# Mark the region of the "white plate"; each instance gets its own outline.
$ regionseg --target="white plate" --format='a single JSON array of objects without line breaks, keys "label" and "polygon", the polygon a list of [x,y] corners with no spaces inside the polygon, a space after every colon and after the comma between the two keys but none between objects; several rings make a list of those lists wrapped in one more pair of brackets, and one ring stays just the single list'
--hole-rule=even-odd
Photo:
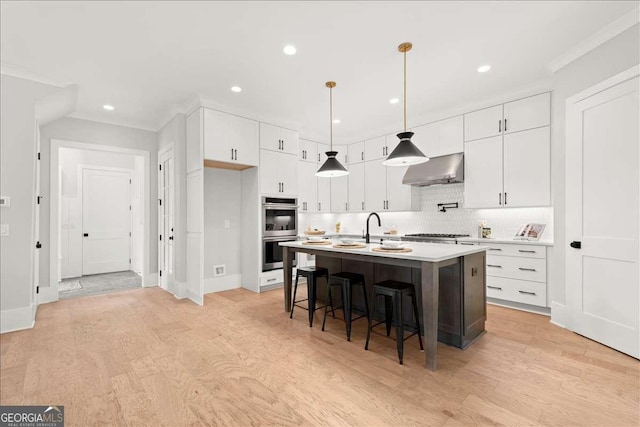
[{"label": "white plate", "polygon": [[315,242],[324,240],[326,239],[322,236],[307,236],[307,240],[310,241]]},{"label": "white plate", "polygon": [[382,249],[392,250],[393,249],[403,249],[404,247],[404,245],[393,245],[391,246],[383,244],[381,246]]}]

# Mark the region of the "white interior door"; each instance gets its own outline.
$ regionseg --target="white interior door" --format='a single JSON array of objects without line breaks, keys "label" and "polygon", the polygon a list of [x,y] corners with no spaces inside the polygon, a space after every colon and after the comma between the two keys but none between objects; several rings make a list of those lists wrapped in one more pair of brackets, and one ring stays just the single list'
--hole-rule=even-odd
[{"label": "white interior door", "polygon": [[640,357],[639,302],[639,196],[640,192],[639,171],[639,80],[636,73],[625,81],[600,88],[590,96],[577,102],[567,104],[567,240],[572,244],[567,250],[567,303],[572,315],[571,327],[575,332],[635,357]]},{"label": "white interior door", "polygon": [[39,286],[39,273],[40,253],[39,249],[41,248],[40,237],[40,205],[41,201],[40,190],[40,176],[41,172],[40,163],[40,136],[39,125],[36,121],[35,132],[35,141],[36,151],[34,192],[36,196],[36,201],[34,213],[34,238],[35,242],[34,244],[35,248],[33,270],[33,292],[37,294]]},{"label": "white interior door", "polygon": [[159,280],[161,288],[168,289],[169,281],[174,276],[174,194],[175,190],[174,183],[173,150],[169,150],[160,155],[159,164],[160,165],[158,186],[159,192],[159,228],[160,232],[159,241]]},{"label": "white interior door", "polygon": [[130,176],[128,172],[91,169],[83,169],[83,275],[122,271],[130,270],[130,186]]}]

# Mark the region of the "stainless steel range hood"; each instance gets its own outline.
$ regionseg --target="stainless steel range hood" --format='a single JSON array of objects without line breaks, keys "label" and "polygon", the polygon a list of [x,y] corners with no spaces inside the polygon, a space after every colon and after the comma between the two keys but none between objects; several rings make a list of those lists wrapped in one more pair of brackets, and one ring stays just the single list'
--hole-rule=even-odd
[{"label": "stainless steel range hood", "polygon": [[409,167],[403,178],[403,184],[422,186],[428,186],[438,184],[459,183],[464,182],[464,167],[463,152],[454,154],[431,158],[427,162],[415,165]]}]

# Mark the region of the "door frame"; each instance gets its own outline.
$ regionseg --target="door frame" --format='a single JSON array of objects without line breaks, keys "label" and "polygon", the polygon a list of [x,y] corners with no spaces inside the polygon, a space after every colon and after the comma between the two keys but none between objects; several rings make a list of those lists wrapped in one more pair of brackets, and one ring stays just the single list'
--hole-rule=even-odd
[{"label": "door frame", "polygon": [[[569,140],[574,140],[577,136],[574,131],[573,123],[569,123],[571,116],[570,111],[574,108],[575,104],[606,90],[640,76],[640,65],[636,65],[630,68],[604,80],[566,99],[565,108],[566,113],[565,124],[565,147]],[[558,319],[552,322],[570,330],[574,330],[573,316],[568,297],[570,292],[568,280],[568,270],[566,261],[568,252],[568,245],[573,237],[569,235],[568,229],[565,229],[564,241],[562,249],[565,255],[565,304],[560,304],[556,303],[552,304],[552,315]],[[565,187],[569,184],[565,179]],[[567,211],[564,215],[567,216]]]},{"label": "door frame", "polygon": [[[158,151],[157,164],[162,165],[161,159],[165,157],[171,158],[173,161],[173,182],[170,183],[174,190],[173,204],[174,226],[175,228],[175,223],[176,207],[175,203],[176,185],[176,175],[175,171],[176,161],[175,157],[174,144],[172,143]],[[168,275],[165,280],[167,284],[166,288],[162,286],[162,279],[158,276],[158,284],[161,288],[173,293],[176,294],[175,277],[175,240],[173,241],[174,248],[171,254],[171,258],[170,262],[174,265],[173,273]],[[157,187],[158,191],[158,200],[163,199],[163,207],[167,206],[160,183],[163,182],[162,179],[163,172],[158,167],[158,183]],[[164,265],[162,247],[163,243],[158,240],[158,269],[159,273]],[[163,209],[158,208],[158,236],[163,232],[163,228],[161,226],[163,219],[161,218]]]},{"label": "door frame", "polygon": [[[79,164],[77,167],[77,191],[81,198],[82,202],[82,211],[80,216],[81,230],[84,230],[84,171],[89,170],[126,173],[131,181],[135,174],[135,170],[124,168],[113,167],[97,166],[83,164]],[[132,232],[133,230],[133,210],[129,210],[129,230],[130,234],[129,239],[129,257],[132,258],[133,240]],[[130,206],[132,206],[133,200],[133,192],[131,186],[129,189],[129,200]],[[84,269],[84,241],[83,239],[82,261],[82,265],[81,269]],[[129,267],[131,270],[131,262],[129,262]],[[82,271],[82,275],[84,275],[84,271]]]},{"label": "door frame", "polygon": [[60,243],[59,238],[60,201],[59,194],[60,187],[59,166],[59,148],[69,148],[127,154],[142,157],[144,162],[143,174],[144,186],[144,204],[143,251],[142,287],[157,286],[157,273],[151,272],[150,267],[150,255],[151,251],[150,236],[151,213],[150,198],[150,152],[145,150],[118,147],[59,139],[51,139],[50,144],[50,212],[49,221],[50,225],[49,236],[49,259],[50,263],[49,270],[49,288],[40,287],[40,292],[38,296],[38,304],[56,301],[58,300],[58,288]]}]

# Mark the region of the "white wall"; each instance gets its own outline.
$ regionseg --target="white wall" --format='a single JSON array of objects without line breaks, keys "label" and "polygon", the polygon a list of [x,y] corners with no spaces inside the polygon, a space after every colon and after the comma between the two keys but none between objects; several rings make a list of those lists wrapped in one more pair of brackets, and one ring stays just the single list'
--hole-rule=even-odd
[{"label": "white wall", "polygon": [[573,95],[629,68],[640,63],[640,37],[639,24],[632,27],[561,69],[555,74],[554,89],[552,101],[552,184],[555,229],[554,238],[555,245],[551,256],[553,261],[548,271],[549,280],[553,282],[554,286],[551,290],[551,300],[559,304],[564,305],[566,301],[565,273],[565,256],[568,244],[566,239],[565,202],[565,163],[572,160],[565,157],[565,119],[566,99]]},{"label": "white wall", "polygon": [[[241,225],[242,213],[242,179],[240,171],[209,168],[204,169],[204,266],[205,292],[239,287],[242,270],[241,264],[242,250],[242,229]],[[214,278],[214,265],[222,265],[226,265],[226,276],[218,278],[214,281],[206,280]],[[229,228],[225,228],[225,221],[229,221]]]},{"label": "white wall", "polygon": [[[135,250],[142,249],[140,226],[142,219],[140,201],[140,184],[142,180],[136,175],[136,156],[116,153],[90,150],[81,150],[69,148],[61,148],[59,155],[59,164],[61,172],[61,199],[60,203],[61,213],[60,221],[61,227],[60,239],[61,243],[61,278],[77,277],[82,275],[82,247],[83,243],[82,230],[82,176],[78,166],[87,166],[126,169],[131,172],[132,180],[132,231],[135,227],[136,234],[132,233],[132,242],[135,242]],[[139,255],[137,260],[141,266]]]},{"label": "white wall", "polygon": [[43,247],[40,256],[40,280],[41,286],[47,286],[51,283],[49,275],[50,269],[50,200],[51,202],[49,181],[50,173],[50,140],[54,139],[70,141],[87,144],[88,149],[93,145],[99,145],[140,150],[150,152],[151,169],[145,172],[145,178],[150,182],[150,200],[148,208],[150,212],[149,237],[150,252],[149,257],[149,272],[157,274],[157,206],[156,202],[157,188],[157,133],[149,131],[73,118],[65,117],[41,127],[41,155],[42,161],[41,182],[42,194],[44,198],[41,208],[41,222],[40,231]]},{"label": "white wall", "polygon": [[186,283],[186,116],[183,114],[176,114],[171,120],[164,125],[158,133],[158,148],[159,150],[172,145],[174,154],[174,164],[175,190],[174,197],[175,201],[174,218],[174,280],[184,286]]},{"label": "white wall", "polygon": [[11,207],[0,207],[0,223],[10,225],[10,234],[0,238],[0,331],[31,327],[35,313],[34,304],[33,258],[35,245],[33,228],[35,199],[34,188],[34,179],[36,155],[35,144],[36,126],[35,105],[37,100],[59,90],[58,88],[13,77],[1,75],[0,136],[0,194],[11,197]]}]

